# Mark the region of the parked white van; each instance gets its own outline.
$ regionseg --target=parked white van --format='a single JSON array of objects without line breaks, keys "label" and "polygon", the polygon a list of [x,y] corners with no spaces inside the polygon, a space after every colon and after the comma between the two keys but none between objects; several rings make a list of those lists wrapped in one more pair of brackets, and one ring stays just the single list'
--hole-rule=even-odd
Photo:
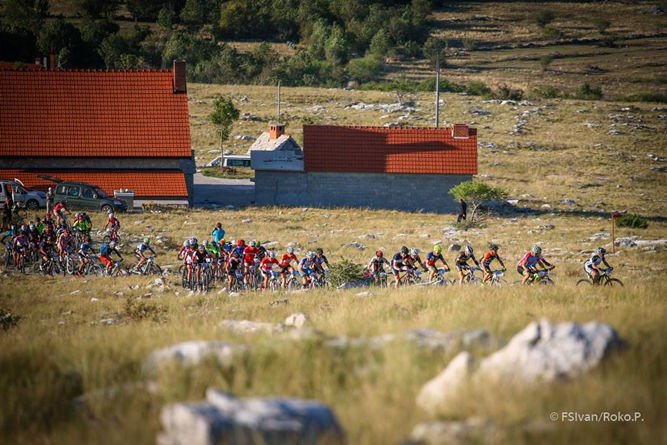
[{"label": "parked white van", "polygon": [[20,181],[16,180],[0,180],[0,203],[4,203],[8,197],[21,206],[32,210],[46,207],[46,195],[44,192],[26,189]]}]

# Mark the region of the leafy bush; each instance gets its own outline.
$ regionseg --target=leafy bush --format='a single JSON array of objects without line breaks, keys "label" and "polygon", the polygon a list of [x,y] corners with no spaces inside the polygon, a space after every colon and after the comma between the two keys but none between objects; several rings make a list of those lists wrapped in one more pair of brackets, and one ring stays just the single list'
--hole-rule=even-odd
[{"label": "leafy bush", "polygon": [[0,308],[0,327],[6,331],[14,327],[18,324],[21,319],[21,316],[14,314],[9,310],[5,308]]},{"label": "leafy bush", "polygon": [[554,20],[556,16],[554,12],[550,10],[540,10],[535,13],[533,17],[537,25],[541,28],[545,27]]},{"label": "leafy bush", "polygon": [[348,65],[348,72],[351,78],[360,82],[367,82],[375,79],[383,72],[384,64],[381,58],[373,54],[369,54],[361,58],[351,60]]},{"label": "leafy bush", "polygon": [[484,202],[492,200],[499,200],[504,198],[508,195],[503,189],[491,186],[482,182],[472,180],[463,182],[450,189],[449,193],[458,200],[463,199],[468,205],[470,212],[470,222],[475,224],[477,216],[477,212],[479,208]]},{"label": "leafy bush", "polygon": [[645,219],[638,215],[634,214],[628,214],[616,219],[616,223],[618,227],[640,228],[644,229],[648,227],[648,223]]},{"label": "leafy bush", "polygon": [[667,94],[661,93],[639,93],[626,97],[626,101],[639,102],[648,102],[667,103]]},{"label": "leafy bush", "polygon": [[597,30],[602,34],[606,33],[607,30],[611,24],[611,22],[610,21],[603,18],[597,18],[594,20],[594,24]]},{"label": "leafy bush", "polygon": [[339,262],[331,264],[328,280],[335,288],[347,282],[358,280],[363,276],[364,270],[363,266],[352,262],[346,258],[342,258]]},{"label": "leafy bush", "polygon": [[546,39],[554,41],[560,40],[563,36],[563,32],[559,29],[555,27],[551,26],[546,26],[548,27],[544,28],[543,34]]},{"label": "leafy bush", "polygon": [[124,310],[124,315],[134,321],[140,321],[148,319],[157,322],[162,321],[167,312],[166,308],[160,305],[147,303],[143,301],[138,301],[132,298],[127,298]]},{"label": "leafy bush", "polygon": [[493,94],[494,98],[504,100],[514,100],[519,101],[523,99],[524,94],[523,90],[519,89],[515,89],[505,84],[500,84],[494,92]]},{"label": "leafy bush", "polygon": [[598,100],[603,97],[603,93],[601,88],[592,86],[588,83],[583,83],[578,89],[575,94],[575,99],[588,100]]},{"label": "leafy bush", "polygon": [[468,94],[478,96],[491,96],[492,92],[491,88],[487,86],[484,82],[478,81],[471,81],[466,85],[465,92]]},{"label": "leafy bush", "polygon": [[531,90],[530,96],[536,98],[544,98],[548,99],[559,98],[564,97],[564,93],[558,88],[554,86],[550,85],[543,86],[537,87]]},{"label": "leafy bush", "polygon": [[547,54],[540,57],[539,62],[543,72],[547,71],[547,70],[549,66],[553,61],[556,58],[557,54]]}]

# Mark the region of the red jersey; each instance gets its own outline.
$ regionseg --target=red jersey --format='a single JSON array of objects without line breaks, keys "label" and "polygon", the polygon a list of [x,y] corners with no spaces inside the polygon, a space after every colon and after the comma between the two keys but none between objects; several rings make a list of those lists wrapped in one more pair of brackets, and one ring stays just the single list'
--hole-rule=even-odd
[{"label": "red jersey", "polygon": [[243,251],[244,259],[244,263],[249,264],[254,264],[254,260],[255,256],[259,253],[259,249],[255,247],[249,246],[247,246]]},{"label": "red jersey", "polygon": [[53,210],[56,214],[58,213],[62,210],[68,210],[66,205],[60,202],[58,203],[57,203]]},{"label": "red jersey", "polygon": [[272,268],[273,264],[279,264],[278,260],[274,258],[271,258],[267,256],[266,256],[261,260],[260,265],[260,269],[264,271],[269,272]]},{"label": "red jersey", "polygon": [[286,253],[282,255],[280,262],[280,266],[283,267],[289,267],[292,260],[298,263],[298,259],[294,253]]}]

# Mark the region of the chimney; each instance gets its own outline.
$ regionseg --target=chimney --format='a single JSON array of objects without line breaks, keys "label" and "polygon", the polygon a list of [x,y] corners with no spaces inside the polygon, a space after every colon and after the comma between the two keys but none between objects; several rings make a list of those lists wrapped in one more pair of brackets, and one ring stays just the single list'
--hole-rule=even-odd
[{"label": "chimney", "polygon": [[51,49],[49,57],[49,64],[48,69],[53,71],[54,70],[56,69],[55,54],[53,49]]},{"label": "chimney", "polygon": [[285,134],[285,125],[283,124],[274,124],[270,126],[270,132],[269,130],[270,138],[271,140],[275,140],[277,139],[284,134]]},{"label": "chimney", "polygon": [[176,94],[183,93],[187,93],[186,76],[186,65],[185,61],[180,61],[174,60],[173,65],[173,92]]},{"label": "chimney", "polygon": [[458,139],[466,139],[470,137],[468,125],[464,124],[455,124],[453,125],[452,134],[453,138]]}]

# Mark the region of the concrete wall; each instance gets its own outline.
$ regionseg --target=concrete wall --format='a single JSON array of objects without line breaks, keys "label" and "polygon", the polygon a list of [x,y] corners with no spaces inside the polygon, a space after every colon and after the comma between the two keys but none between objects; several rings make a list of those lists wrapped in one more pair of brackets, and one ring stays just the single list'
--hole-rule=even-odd
[{"label": "concrete wall", "polygon": [[374,173],[280,172],[259,170],[255,172],[255,203],[262,205],[306,206],[325,207],[361,207],[415,211],[421,210],[438,213],[454,213],[458,211],[458,203],[448,193],[450,188],[464,181],[472,179],[471,175],[398,174]]}]

